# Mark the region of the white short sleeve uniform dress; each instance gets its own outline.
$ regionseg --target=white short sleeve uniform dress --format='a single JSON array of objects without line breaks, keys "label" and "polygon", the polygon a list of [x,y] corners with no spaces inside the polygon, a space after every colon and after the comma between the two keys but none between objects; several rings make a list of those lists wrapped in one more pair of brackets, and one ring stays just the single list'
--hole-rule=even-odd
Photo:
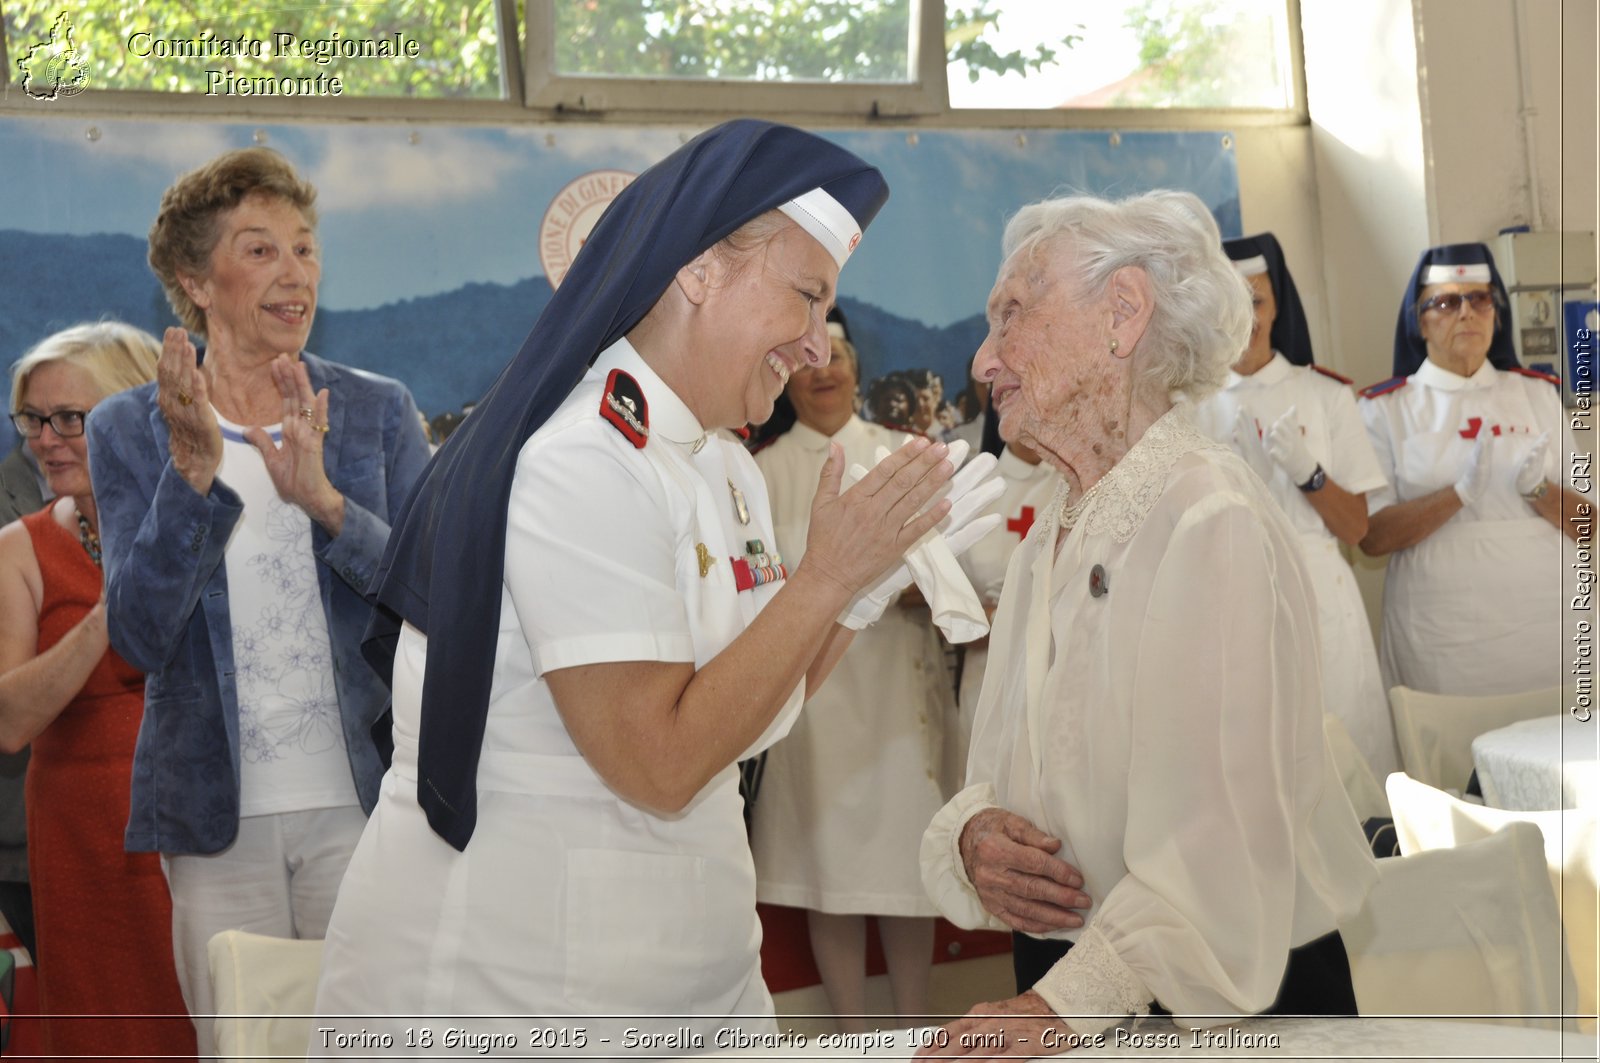
[{"label": "white short sleeve uniform dress", "polygon": [[[1380,676],[1375,642],[1359,588],[1337,541],[1321,517],[1283,469],[1275,467],[1267,488],[1300,536],[1317,598],[1322,647],[1324,706],[1342,722],[1379,780],[1401,768],[1386,691]],[[1196,421],[1209,436],[1225,444],[1231,442],[1237,411],[1245,409],[1262,434],[1293,405],[1302,427],[1305,445],[1330,478],[1350,493],[1373,493],[1389,486],[1370,442],[1347,381],[1310,366],[1296,366],[1276,351],[1271,361],[1249,377],[1230,372],[1222,389],[1193,406]]]},{"label": "white short sleeve uniform dress", "polygon": [[[721,772],[678,815],[658,817],[612,793],[574,746],[542,677],[550,670],[600,662],[649,660],[705,665],[741,633],[782,584],[753,584],[745,542],[773,539],[765,486],[746,450],[730,434],[705,433],[688,409],[624,340],[603,353],[557,412],[522,447],[511,494],[495,670],[479,776],[478,822],[470,844],[460,853],[432,832],[415,797],[418,714],[428,639],[407,626],[394,667],[394,763],[345,879],[326,945],[318,1014],[348,1016],[341,1029],[386,1029],[398,1039],[424,1015],[614,1016],[586,1021],[589,1051],[622,1051],[618,1038],[628,1026],[709,1036],[734,1014],[746,1033],[773,1028],[772,1003],[760,974],[754,874],[734,765]],[[648,439],[639,448],[599,413],[613,369],[632,375],[647,402]],[[756,748],[781,737],[801,707],[796,689]],[[479,1032],[528,1023],[469,1024]]]},{"label": "white short sleeve uniform dress", "polygon": [[[751,823],[760,899],[764,902],[837,914],[932,916],[937,912],[921,886],[918,857],[921,832],[945,799],[941,776],[941,745],[946,721],[953,713],[954,693],[939,639],[926,607],[905,610],[892,603],[878,622],[858,634],[822,687],[810,699],[789,735],[770,749]],[[768,483],[779,550],[787,565],[797,565],[804,555],[811,507],[830,438],[800,423],[754,456]],[[910,437],[855,416],[831,438],[843,447],[847,463],[872,468],[879,446],[895,451]]]},{"label": "white short sleeve uniform dress", "polygon": [[1324,740],[1314,602],[1298,537],[1243,461],[1201,433],[1176,409],[1159,420],[1095,486],[1064,538],[1058,507],[1050,507],[1013,554],[995,626],[969,762],[969,785],[941,810],[923,838],[924,880],[946,917],[961,927],[1007,929],[981,906],[957,852],[961,828],[972,815],[993,804],[1014,811],[1064,842],[1059,855],[1080,869],[1093,903],[1085,927],[1044,935],[1077,943],[1035,987],[1060,1014],[1105,1016],[1071,1023],[1081,1033],[1093,1033],[1154,1000],[1202,1026],[1267,1008],[1276,996],[1289,950],[1325,935],[1358,909],[1377,872]]},{"label": "white short sleeve uniform dress", "polygon": [[1486,492],[1422,541],[1391,556],[1386,574],[1380,656],[1385,683],[1436,693],[1486,695],[1538,689],[1558,684],[1564,674],[1562,636],[1565,611],[1561,534],[1516,493],[1515,471],[1541,434],[1549,433],[1544,475],[1554,484],[1566,482],[1563,457],[1576,452],[1557,389],[1547,377],[1521,370],[1500,371],[1487,362],[1467,378],[1426,360],[1415,373],[1364,389],[1360,406],[1373,446],[1393,488],[1367,495],[1370,513],[1451,486],[1460,479],[1479,432],[1494,432],[1493,463]]},{"label": "white short sleeve uniform dress", "polygon": [[[1045,460],[1029,465],[1007,446],[1000,454],[997,469],[1004,482],[1004,492],[988,512],[1004,516],[1004,522],[957,559],[984,605],[992,609],[998,604],[1011,554],[1026,537],[1036,519],[1040,519],[1056,491],[1060,475]],[[958,689],[958,718],[946,737],[946,785],[953,793],[964,786],[967,757],[974,718],[988,658],[989,640],[965,646]]]}]

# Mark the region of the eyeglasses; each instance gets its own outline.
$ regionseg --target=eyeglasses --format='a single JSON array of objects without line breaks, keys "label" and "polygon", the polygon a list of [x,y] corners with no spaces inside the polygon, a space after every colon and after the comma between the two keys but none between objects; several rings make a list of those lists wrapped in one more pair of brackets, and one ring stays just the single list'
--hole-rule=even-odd
[{"label": "eyeglasses", "polygon": [[80,437],[84,434],[87,411],[64,409],[45,416],[25,411],[13,414],[10,419],[18,432],[27,439],[37,438],[41,435],[44,424],[48,423],[57,436],[64,438]]},{"label": "eyeglasses", "polygon": [[1419,312],[1437,311],[1443,314],[1450,315],[1456,314],[1464,301],[1475,312],[1483,312],[1493,307],[1495,300],[1491,290],[1474,290],[1469,292],[1447,293],[1434,296],[1420,304]]}]

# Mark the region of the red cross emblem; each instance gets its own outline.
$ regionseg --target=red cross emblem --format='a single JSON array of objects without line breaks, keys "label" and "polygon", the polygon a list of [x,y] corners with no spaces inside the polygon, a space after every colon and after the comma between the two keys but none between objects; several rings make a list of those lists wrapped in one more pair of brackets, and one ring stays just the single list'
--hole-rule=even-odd
[{"label": "red cross emblem", "polygon": [[1016,532],[1020,538],[1026,538],[1034,519],[1034,507],[1025,505],[1021,510],[1019,516],[1006,522],[1006,527],[1008,531]]}]

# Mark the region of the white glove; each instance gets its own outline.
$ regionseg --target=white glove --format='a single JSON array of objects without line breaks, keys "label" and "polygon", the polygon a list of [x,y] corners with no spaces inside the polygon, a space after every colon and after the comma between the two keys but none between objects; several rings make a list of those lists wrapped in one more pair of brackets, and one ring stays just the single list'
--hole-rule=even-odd
[{"label": "white glove", "polygon": [[1272,460],[1287,473],[1292,483],[1297,486],[1305,484],[1312,478],[1318,464],[1305,445],[1302,427],[1298,419],[1296,406],[1291,406],[1268,428],[1264,442],[1265,450]]},{"label": "white glove", "polygon": [[1542,484],[1546,480],[1545,473],[1546,456],[1550,438],[1549,433],[1544,433],[1536,440],[1518,467],[1515,474],[1515,486],[1519,495],[1526,497]]},{"label": "white glove", "polygon": [[[980,454],[962,468],[970,447],[960,440],[951,444],[949,458],[959,469],[943,495],[953,504],[945,519],[905,553],[906,561],[863,590],[839,619],[839,623],[858,631],[877,621],[894,598],[915,578],[948,640],[958,644],[980,637],[988,631],[986,614],[955,559],[1004,521],[999,514],[983,515],[1004,492],[1004,483],[996,471],[998,462],[994,455]],[[846,484],[852,485],[867,473],[859,466],[852,466],[845,475]],[[888,450],[879,447],[878,461],[888,458]]]},{"label": "white glove", "polygon": [[1493,433],[1487,430],[1480,430],[1473,448],[1467,460],[1462,475],[1453,487],[1464,507],[1472,505],[1487,489],[1492,467]]},{"label": "white glove", "polygon": [[1233,449],[1239,454],[1263,482],[1270,482],[1274,466],[1262,442],[1260,433],[1253,417],[1246,409],[1240,408],[1236,416],[1232,434]]}]

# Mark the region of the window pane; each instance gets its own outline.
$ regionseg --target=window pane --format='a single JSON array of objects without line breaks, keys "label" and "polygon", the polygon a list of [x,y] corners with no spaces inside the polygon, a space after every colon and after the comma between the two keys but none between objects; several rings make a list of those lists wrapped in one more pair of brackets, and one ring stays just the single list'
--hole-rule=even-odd
[{"label": "window pane", "polygon": [[1059,0],[992,0],[981,4],[967,4],[969,25],[956,26],[960,3],[951,3],[949,89],[951,108],[1286,108],[1294,106],[1285,0],[1097,0],[1093,3],[1064,3]]},{"label": "window pane", "polygon": [[78,88],[158,91],[220,96],[358,96],[441,98],[502,97],[495,0],[379,0],[359,3],[243,4],[204,0],[85,0],[64,11],[59,0],[4,0],[5,27],[14,77],[27,79],[26,92],[39,97],[55,89],[69,95]]},{"label": "window pane", "polygon": [[911,0],[556,0],[556,70],[563,75],[694,79],[711,78],[770,82],[815,81],[842,83],[871,81],[904,83],[912,80],[908,67]]}]

